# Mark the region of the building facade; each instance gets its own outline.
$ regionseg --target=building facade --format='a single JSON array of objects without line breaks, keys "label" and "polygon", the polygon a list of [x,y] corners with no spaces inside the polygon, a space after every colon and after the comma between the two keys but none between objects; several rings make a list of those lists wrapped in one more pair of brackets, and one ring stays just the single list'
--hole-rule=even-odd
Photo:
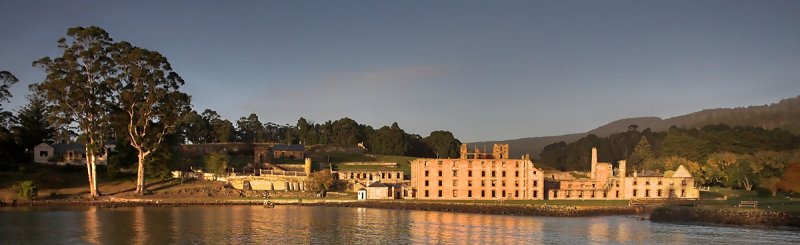
[{"label": "building facade", "polygon": [[467,152],[467,144],[462,144],[460,158],[456,159],[422,158],[411,161],[411,186],[415,189],[416,199],[470,200],[539,200],[544,198],[543,172],[534,166],[534,164],[527,156],[520,159],[508,159],[509,150],[507,145],[494,144],[492,153],[480,152],[477,148],[472,152]]},{"label": "building facade", "polygon": [[626,174],[626,160],[618,161],[618,168],[615,172],[610,163],[603,163],[597,162],[597,152],[595,148],[592,149],[591,171],[586,178],[560,179],[553,177],[546,180],[547,199],[556,200],[582,200],[591,199],[614,200],[641,199],[694,199],[699,198],[699,193],[694,184],[694,179],[690,172],[682,165],[673,171],[640,173],[634,172],[630,176]]},{"label": "building facade", "polygon": [[[84,144],[73,142],[69,143],[60,143],[54,144],[42,143],[34,147],[33,155],[34,162],[44,164],[73,165],[81,165],[86,163],[86,148]],[[107,163],[107,157],[109,152],[115,151],[116,146],[113,142],[105,145],[105,151],[100,155],[95,158],[95,164],[104,165]]]}]

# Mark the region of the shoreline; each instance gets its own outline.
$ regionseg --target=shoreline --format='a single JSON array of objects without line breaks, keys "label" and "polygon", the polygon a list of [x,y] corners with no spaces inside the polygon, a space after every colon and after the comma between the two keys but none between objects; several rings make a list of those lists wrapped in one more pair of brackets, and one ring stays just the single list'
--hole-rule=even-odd
[{"label": "shoreline", "polygon": [[538,216],[567,217],[581,217],[640,214],[645,214],[646,209],[624,206],[585,206],[513,204],[440,202],[376,201],[365,201],[334,199],[312,199],[308,200],[300,199],[262,199],[258,200],[226,199],[221,200],[163,199],[141,199],[111,198],[98,200],[45,200],[0,202],[0,207],[48,207],[79,206],[93,206],[105,208],[128,207],[169,207],[192,206],[219,206],[238,205],[261,206],[267,201],[275,205],[314,206],[389,209],[402,210],[434,211],[458,213],[492,214],[503,215]]},{"label": "shoreline", "polygon": [[734,208],[716,209],[697,207],[671,207],[666,206],[655,208],[650,215],[651,222],[682,224],[713,225],[721,225],[743,227],[752,227],[775,228],[783,227],[800,228],[800,213],[769,211],[754,209],[738,209]]}]

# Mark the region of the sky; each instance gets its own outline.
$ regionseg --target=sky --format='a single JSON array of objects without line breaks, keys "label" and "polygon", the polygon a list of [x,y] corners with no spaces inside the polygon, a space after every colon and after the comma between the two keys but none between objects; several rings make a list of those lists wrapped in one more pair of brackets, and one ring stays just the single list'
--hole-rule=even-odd
[{"label": "sky", "polygon": [[2,107],[13,110],[26,103],[27,85],[43,80],[45,72],[31,66],[32,60],[61,54],[55,43],[69,27],[94,25],[103,28],[117,41],[123,40],[162,53],[186,82],[182,90],[191,95],[195,110],[212,109],[233,122],[255,112],[261,121],[295,125],[300,116],[317,123],[347,117],[376,128],[396,122],[408,132],[426,136],[433,130],[449,130],[463,142],[510,139],[584,132],[620,118],[647,116],[672,117],[704,109],[768,104],[800,95],[800,1],[346,1],[27,1],[3,1],[0,17],[0,70],[8,70],[21,80],[12,87],[13,99]]}]

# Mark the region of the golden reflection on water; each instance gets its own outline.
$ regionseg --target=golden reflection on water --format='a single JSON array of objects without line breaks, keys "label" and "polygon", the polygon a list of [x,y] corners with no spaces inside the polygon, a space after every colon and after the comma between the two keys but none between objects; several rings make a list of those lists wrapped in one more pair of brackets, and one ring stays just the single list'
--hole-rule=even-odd
[{"label": "golden reflection on water", "polygon": [[83,237],[83,240],[90,244],[100,244],[99,222],[98,217],[98,207],[91,207],[84,212],[84,221],[83,223],[85,227],[86,232]]},{"label": "golden reflection on water", "polygon": [[[607,219],[597,218],[592,218],[588,227],[589,239],[590,242],[596,244],[606,244],[610,242],[608,238],[609,238],[609,224]],[[618,240],[621,242],[626,242],[623,240]]]},{"label": "golden reflection on water", "polygon": [[483,215],[456,213],[416,211],[411,211],[411,232],[414,242],[459,244],[508,244],[523,241],[541,243],[543,238],[542,229],[543,225],[541,221],[534,217],[527,217],[492,215]]}]

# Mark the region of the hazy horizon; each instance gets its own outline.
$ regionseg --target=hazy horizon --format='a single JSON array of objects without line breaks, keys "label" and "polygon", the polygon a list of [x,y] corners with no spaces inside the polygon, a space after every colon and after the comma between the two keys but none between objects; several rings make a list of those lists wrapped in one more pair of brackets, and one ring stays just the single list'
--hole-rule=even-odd
[{"label": "hazy horizon", "polygon": [[44,78],[44,72],[31,66],[31,62],[45,56],[61,55],[55,44],[69,27],[94,25],[106,29],[117,42],[122,40],[162,53],[186,82],[183,90],[192,96],[195,110],[213,109],[235,124],[237,119],[256,112],[261,121],[294,125],[300,116],[317,123],[347,117],[376,128],[396,121],[405,131],[426,136],[433,130],[449,130],[463,142],[501,140],[585,132],[621,118],[653,116],[667,118],[705,109],[763,105],[800,95],[800,1],[626,1],[484,2],[480,1],[336,2],[216,2],[196,1],[115,3],[82,1],[7,1],[6,12],[0,18],[0,70],[8,70],[21,80],[10,89],[14,97],[3,108],[13,110],[26,103],[27,86]]}]

